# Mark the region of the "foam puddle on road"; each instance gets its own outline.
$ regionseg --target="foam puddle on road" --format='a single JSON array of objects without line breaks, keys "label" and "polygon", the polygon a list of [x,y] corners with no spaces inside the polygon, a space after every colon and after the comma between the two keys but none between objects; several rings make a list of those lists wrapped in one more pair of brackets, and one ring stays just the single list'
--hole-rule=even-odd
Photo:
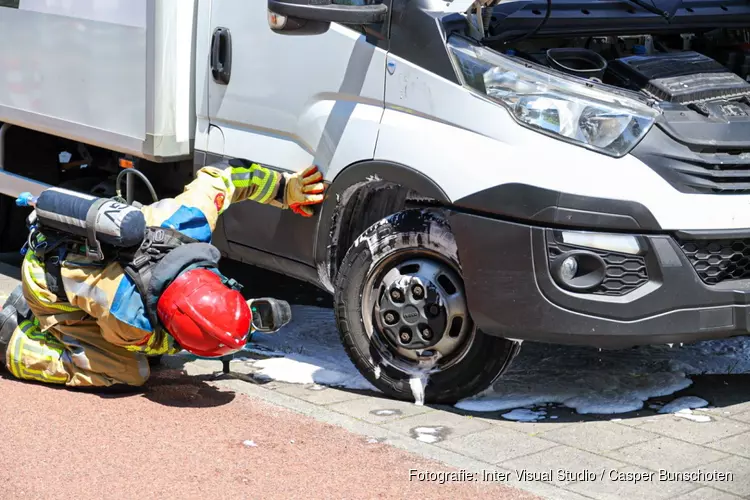
[{"label": "foam puddle on road", "polygon": [[292,306],[292,322],[277,333],[272,335],[254,333],[252,341],[244,350],[270,358],[258,360],[246,359],[256,370],[255,375],[261,378],[295,384],[314,384],[360,390],[376,390],[357,370],[349,359],[341,345],[332,310],[308,306]]},{"label": "foam puddle on road", "polygon": [[[750,373],[750,337],[736,337],[731,339],[705,342],[682,346],[659,345],[616,351],[601,351],[597,349],[526,343],[508,371],[493,386],[476,397],[460,401],[455,407],[470,412],[491,412],[540,407],[550,403],[566,406],[581,414],[615,414],[641,410],[648,399],[668,396],[691,385],[690,375]],[[272,357],[260,360],[246,359],[256,369],[256,375],[267,379],[298,384],[315,384],[353,389],[376,390],[356,369],[341,346],[332,310],[306,306],[293,306],[293,321],[276,335],[256,334],[246,350]],[[522,415],[533,420],[546,418],[544,413],[534,411],[534,415],[521,412],[510,416]],[[418,402],[423,386],[412,388]]]},{"label": "foam puddle on road", "polygon": [[750,338],[736,337],[731,339],[704,342],[682,346],[659,345],[614,351],[600,351],[596,349],[531,343],[526,343],[509,370],[490,388],[478,396],[460,402],[455,406],[466,411],[479,412],[501,411],[524,407],[530,408],[548,403],[555,403],[573,409],[580,414],[617,414],[640,410],[648,399],[668,396],[691,385],[690,375],[704,374],[729,374],[750,373]]}]

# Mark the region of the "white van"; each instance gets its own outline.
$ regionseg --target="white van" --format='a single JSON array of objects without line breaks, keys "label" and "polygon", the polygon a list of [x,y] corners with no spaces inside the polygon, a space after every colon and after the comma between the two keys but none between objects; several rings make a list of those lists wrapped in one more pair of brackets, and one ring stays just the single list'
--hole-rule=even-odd
[{"label": "white van", "polygon": [[[8,153],[16,127],[83,144],[89,172],[107,171],[109,157],[134,161],[165,187],[180,188],[191,170],[228,158],[244,158],[293,172],[314,162],[330,184],[327,200],[311,220],[249,202],[235,206],[223,215],[214,241],[228,256],[311,282],[333,293],[341,338],[353,362],[373,384],[391,396],[410,400],[425,381],[426,402],[452,402],[484,389],[503,372],[524,340],[618,348],[746,335],[750,327],[750,6],[745,0],[511,0],[479,6],[469,0],[93,0],[70,2],[0,0],[0,71],[0,119]],[[7,162],[0,178],[0,192],[13,196],[45,187]]]}]

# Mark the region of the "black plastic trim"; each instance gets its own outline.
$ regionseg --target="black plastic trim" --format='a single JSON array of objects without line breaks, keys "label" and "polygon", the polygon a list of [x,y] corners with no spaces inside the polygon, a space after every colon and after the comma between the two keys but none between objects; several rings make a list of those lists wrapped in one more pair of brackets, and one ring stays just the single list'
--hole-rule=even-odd
[{"label": "black plastic trim", "polygon": [[390,53],[406,60],[422,68],[454,83],[460,84],[446,47],[446,24],[456,20],[460,26],[465,27],[465,22],[460,20],[461,16],[457,14],[447,14],[435,10],[435,3],[430,0],[392,0],[390,34]]},{"label": "black plastic trim", "polygon": [[212,244],[221,251],[223,258],[259,267],[301,280],[327,291],[320,281],[316,269],[300,262],[271,253],[252,248],[235,242],[229,241],[226,237],[226,232],[224,228],[223,219],[220,217],[212,239]]},{"label": "black plastic trim", "polygon": [[333,22],[343,24],[364,24],[384,22],[388,13],[388,8],[385,4],[365,5],[357,5],[323,4],[318,0],[316,4],[311,4],[309,0],[268,0],[268,9],[275,13],[289,17],[295,17],[306,20],[324,22]]},{"label": "black plastic trim", "polygon": [[330,258],[330,247],[333,237],[332,233],[336,228],[336,224],[345,224],[346,221],[337,222],[336,214],[341,212],[342,195],[351,187],[361,183],[370,182],[374,179],[399,185],[410,189],[439,204],[449,204],[450,200],[444,191],[431,179],[414,169],[405,165],[387,161],[369,160],[350,165],[338,174],[333,180],[327,191],[326,199],[321,210],[316,242],[315,261],[319,264],[328,263]]},{"label": "black plastic trim", "polygon": [[546,250],[545,229],[474,215],[450,211],[448,217],[457,242],[472,317],[479,327],[488,334],[535,341],[584,345],[606,348],[618,348],[636,345],[672,342],[688,342],[750,333],[750,280],[712,286],[703,284],[673,239],[667,235],[644,235],[649,282],[624,296],[604,296],[567,292],[556,285],[550,274]]},{"label": "black plastic trim", "polygon": [[750,239],[750,228],[742,228],[744,229],[724,230],[686,230],[674,231],[674,235],[680,240],[721,240],[744,239]]},{"label": "black plastic trim", "polygon": [[683,143],[671,136],[663,128],[664,124],[658,122],[630,153],[658,174],[678,191],[685,193],[704,193],[721,195],[746,194],[750,191],[750,162],[747,158],[747,154],[750,150],[750,140],[746,140],[744,144],[736,149],[725,150],[719,147],[720,137],[724,135],[715,128],[722,123],[712,123],[713,129],[717,134],[708,133],[707,137],[717,137],[717,143],[715,147],[708,148],[695,142]]},{"label": "black plastic trim", "polygon": [[575,195],[519,183],[508,183],[483,190],[455,201],[454,206],[486,214],[556,226],[604,229],[611,230],[660,231],[661,227],[655,218],[645,206],[637,202]]},{"label": "black plastic trim", "polygon": [[215,245],[225,254],[227,258],[247,264],[263,268],[287,276],[307,282],[323,290],[327,290],[321,285],[318,274],[316,269],[312,267],[291,259],[245,246],[237,243],[226,241],[221,246]]}]

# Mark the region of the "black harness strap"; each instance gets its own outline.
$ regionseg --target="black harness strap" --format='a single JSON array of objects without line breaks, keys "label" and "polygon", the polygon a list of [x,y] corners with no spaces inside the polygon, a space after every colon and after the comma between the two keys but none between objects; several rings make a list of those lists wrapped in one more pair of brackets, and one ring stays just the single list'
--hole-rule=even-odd
[{"label": "black harness strap", "polygon": [[[45,232],[43,241],[36,241],[32,249],[39,261],[43,263],[47,287],[50,292],[58,296],[58,301],[66,301],[65,292],[62,281],[61,268],[62,262],[68,252],[71,245],[71,239],[51,231]],[[31,235],[31,239],[35,239],[43,235],[37,230],[34,230]]]},{"label": "black harness strap", "polygon": [[148,294],[148,288],[154,268],[158,262],[172,250],[184,244],[193,243],[197,241],[184,235],[173,229],[149,227],[142,244],[134,254],[127,256],[121,255],[120,262],[125,272],[134,283],[144,303],[152,328],[156,328],[158,324],[158,317],[154,307],[149,307],[147,302]]},{"label": "black harness strap", "polygon": [[65,295],[64,287],[62,281],[60,252],[56,252],[54,255],[48,256],[44,259],[45,278],[48,290],[56,296]]}]

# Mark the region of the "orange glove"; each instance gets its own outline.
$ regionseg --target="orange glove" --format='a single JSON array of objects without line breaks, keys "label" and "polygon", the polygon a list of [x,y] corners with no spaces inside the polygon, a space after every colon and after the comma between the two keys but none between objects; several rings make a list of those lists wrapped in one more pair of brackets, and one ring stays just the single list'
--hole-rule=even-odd
[{"label": "orange glove", "polygon": [[311,166],[300,172],[293,174],[284,174],[286,182],[284,197],[284,204],[297,214],[306,217],[311,217],[313,214],[313,209],[309,206],[321,204],[324,200],[324,194],[326,187],[322,182],[323,176],[316,166]]}]

